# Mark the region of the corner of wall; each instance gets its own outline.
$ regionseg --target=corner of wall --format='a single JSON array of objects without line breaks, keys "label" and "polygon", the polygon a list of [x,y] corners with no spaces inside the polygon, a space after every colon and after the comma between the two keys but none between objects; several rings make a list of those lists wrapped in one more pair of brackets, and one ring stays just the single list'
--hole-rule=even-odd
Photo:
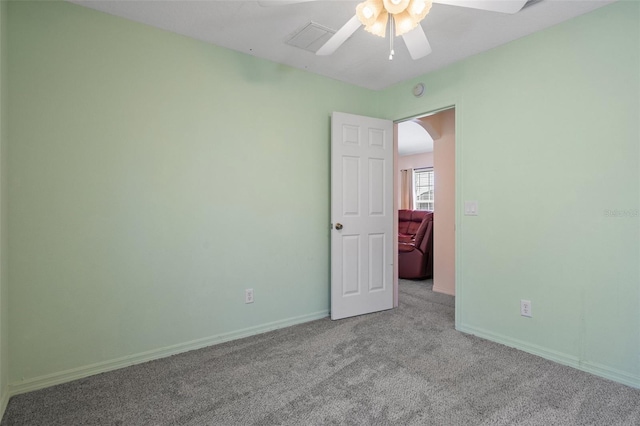
[{"label": "corner of wall", "polygon": [[2,390],[0,400],[0,420],[3,419],[8,405],[9,397],[8,387],[5,385]]},{"label": "corner of wall", "polygon": [[8,55],[7,44],[7,38],[8,0],[0,0],[0,422],[3,417],[9,400],[8,379],[9,364],[8,359],[8,306],[7,243],[8,239],[7,228],[7,153],[8,142],[7,111],[7,59]]}]

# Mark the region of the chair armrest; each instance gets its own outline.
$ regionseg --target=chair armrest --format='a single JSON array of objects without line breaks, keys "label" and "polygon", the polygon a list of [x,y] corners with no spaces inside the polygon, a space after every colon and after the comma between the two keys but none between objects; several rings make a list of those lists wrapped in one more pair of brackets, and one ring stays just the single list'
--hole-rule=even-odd
[{"label": "chair armrest", "polygon": [[398,245],[398,249],[399,253],[404,253],[411,252],[417,249],[415,245],[410,243],[399,243]]},{"label": "chair armrest", "polygon": [[407,235],[399,235],[398,238],[398,242],[401,243],[412,243],[414,240],[411,236]]},{"label": "chair armrest", "polygon": [[419,247],[422,252],[427,252],[428,248],[432,246],[433,230],[433,221],[429,221],[424,236],[420,242]]}]

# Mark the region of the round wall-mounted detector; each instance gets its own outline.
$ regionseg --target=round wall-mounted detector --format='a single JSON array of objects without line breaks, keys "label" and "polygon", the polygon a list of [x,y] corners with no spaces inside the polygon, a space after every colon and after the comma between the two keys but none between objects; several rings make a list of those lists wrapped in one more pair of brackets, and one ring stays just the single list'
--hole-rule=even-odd
[{"label": "round wall-mounted detector", "polygon": [[424,84],[422,83],[417,83],[413,88],[413,95],[416,97],[420,97],[424,94],[425,88]]}]

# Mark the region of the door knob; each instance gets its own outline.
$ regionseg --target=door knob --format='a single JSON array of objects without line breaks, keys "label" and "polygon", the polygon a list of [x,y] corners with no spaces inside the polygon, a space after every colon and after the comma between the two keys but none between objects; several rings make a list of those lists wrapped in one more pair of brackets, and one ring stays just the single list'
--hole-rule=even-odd
[{"label": "door knob", "polygon": [[341,230],[343,227],[344,226],[340,223],[336,223],[335,227],[337,230]]}]

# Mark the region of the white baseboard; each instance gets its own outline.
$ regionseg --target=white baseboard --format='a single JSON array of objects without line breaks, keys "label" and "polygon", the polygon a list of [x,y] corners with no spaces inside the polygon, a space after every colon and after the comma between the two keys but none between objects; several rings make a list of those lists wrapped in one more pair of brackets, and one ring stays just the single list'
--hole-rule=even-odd
[{"label": "white baseboard", "polygon": [[226,333],[135,354],[76,368],[54,373],[10,384],[2,399],[5,408],[9,397],[20,394],[68,382],[93,375],[102,373],[190,351],[221,343],[246,337],[323,318],[328,317],[328,310],[325,310],[309,314],[277,321]]},{"label": "white baseboard", "polygon": [[478,328],[464,325],[460,325],[455,328],[459,331],[470,334],[532,354],[568,366],[635,388],[640,388],[640,376],[638,376],[597,363],[581,360],[577,357],[548,349],[543,347],[525,342]]}]

